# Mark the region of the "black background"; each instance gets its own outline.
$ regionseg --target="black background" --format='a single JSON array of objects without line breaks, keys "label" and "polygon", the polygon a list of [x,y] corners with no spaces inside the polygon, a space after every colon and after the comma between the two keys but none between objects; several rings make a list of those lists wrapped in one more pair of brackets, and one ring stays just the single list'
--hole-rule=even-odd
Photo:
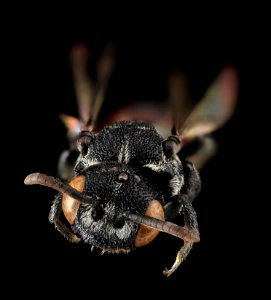
[{"label": "black background", "polygon": [[[155,296],[163,292],[169,297],[187,295],[218,296],[226,294],[232,295],[237,291],[241,293],[252,288],[241,283],[240,278],[248,278],[250,252],[247,247],[248,240],[246,230],[246,209],[248,202],[247,184],[240,182],[244,172],[243,145],[247,140],[245,123],[250,95],[247,89],[247,64],[255,63],[253,59],[245,57],[254,41],[246,27],[236,27],[237,22],[222,26],[227,18],[214,26],[203,28],[199,25],[192,29],[189,25],[176,22],[172,25],[162,20],[162,24],[149,22],[150,27],[142,28],[136,23],[132,27],[106,25],[104,30],[97,24],[85,22],[67,25],[51,26],[49,20],[41,25],[34,22],[21,28],[18,24],[14,33],[8,35],[7,49],[10,67],[7,76],[10,86],[7,104],[12,117],[8,124],[9,143],[11,158],[7,170],[14,180],[8,183],[12,201],[9,199],[4,230],[8,235],[8,279],[20,286],[20,291],[38,296],[53,287],[59,292],[77,292],[78,296],[84,293],[93,298],[92,292],[119,297],[140,296],[146,292]],[[166,98],[166,78],[171,71],[179,69],[186,73],[190,84],[190,94],[193,101],[197,101],[212,81],[226,65],[231,64],[238,70],[240,85],[237,107],[234,116],[223,128],[214,133],[219,145],[219,152],[202,171],[203,191],[193,204],[198,215],[201,240],[194,248],[186,260],[173,275],[167,278],[162,275],[163,268],[171,266],[181,243],[173,237],[162,234],[150,245],[132,252],[128,255],[100,255],[98,251],[91,252],[89,245],[82,244],[74,245],[67,242],[48,221],[48,215],[55,192],[41,186],[25,187],[23,181],[26,175],[37,171],[52,175],[56,175],[56,166],[59,155],[67,146],[65,129],[59,119],[60,112],[76,115],[77,111],[71,72],[68,59],[69,50],[74,43],[85,42],[91,47],[94,63],[109,38],[117,44],[117,64],[109,86],[103,113],[109,113],[115,105],[148,99],[162,101]]]}]

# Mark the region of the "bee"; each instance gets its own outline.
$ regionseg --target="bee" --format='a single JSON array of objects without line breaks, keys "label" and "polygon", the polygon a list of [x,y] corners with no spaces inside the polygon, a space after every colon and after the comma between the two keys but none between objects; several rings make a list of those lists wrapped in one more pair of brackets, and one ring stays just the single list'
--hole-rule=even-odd
[{"label": "bee", "polygon": [[[186,100],[186,84],[184,76],[180,73],[173,73],[169,80],[168,109],[149,106],[136,105],[121,109],[102,124],[98,122],[98,116],[114,66],[114,47],[108,43],[97,65],[97,77],[95,82],[89,78],[87,66],[89,51],[84,45],[78,45],[73,48],[70,55],[79,110],[79,118],[61,114],[61,118],[68,130],[67,135],[71,146],[61,154],[58,165],[58,172],[60,179],[40,173],[32,173],[26,177],[24,183],[28,185],[38,184],[55,189],[58,193],[53,201],[48,219],[69,242],[76,243],[82,241],[103,252],[114,253],[127,253],[131,250],[147,245],[155,239],[160,231],[179,238],[183,241],[172,268],[163,270],[163,275],[170,276],[186,258],[194,244],[200,241],[197,215],[192,205],[193,200],[200,194],[201,182],[199,171],[216,152],[216,143],[211,134],[225,124],[234,112],[237,95],[237,73],[233,67],[225,67],[195,107],[189,110]],[[178,215],[183,217],[184,227],[174,223],[169,220]]]}]

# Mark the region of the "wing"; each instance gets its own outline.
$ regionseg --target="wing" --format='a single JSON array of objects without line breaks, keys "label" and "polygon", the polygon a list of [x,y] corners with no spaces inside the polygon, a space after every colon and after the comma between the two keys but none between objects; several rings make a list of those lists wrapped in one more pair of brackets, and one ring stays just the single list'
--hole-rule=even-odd
[{"label": "wing", "polygon": [[113,70],[114,64],[114,48],[112,44],[108,42],[97,64],[96,72],[97,76],[96,82],[90,79],[88,71],[89,50],[85,45],[79,44],[73,47],[70,54],[70,61],[73,74],[75,93],[78,106],[78,111],[79,117],[70,116],[65,114],[61,114],[60,118],[66,127],[70,146],[69,150],[65,150],[60,156],[58,167],[59,176],[64,179],[70,179],[74,174],[73,170],[74,164],[79,154],[77,147],[77,139],[81,131],[91,131],[95,130],[98,115],[104,99],[110,76]]},{"label": "wing", "polygon": [[[185,99],[178,99],[185,96],[179,92],[170,97],[173,117],[172,135],[163,143],[165,153],[169,156],[177,153],[194,163],[198,169],[202,168],[206,161],[216,153],[216,142],[210,134],[222,126],[229,120],[233,113],[236,105],[238,82],[237,71],[232,67],[226,67],[220,74],[208,89],[202,98],[184,121],[183,109],[186,114],[189,109],[183,105]],[[184,87],[184,81],[179,79],[179,84],[175,79],[175,86],[170,89],[177,91],[177,84]]]},{"label": "wing", "polygon": [[95,83],[90,78],[88,72],[89,49],[84,45],[79,44],[73,47],[70,54],[70,61],[73,74],[75,92],[78,106],[79,118],[72,117],[61,113],[61,119],[67,128],[68,130],[69,136],[77,136],[81,129],[89,130],[93,130],[96,125],[97,118],[103,102],[111,73],[112,73],[114,65],[114,48],[112,44],[108,42],[98,62],[96,71],[97,75],[97,82]]},{"label": "wing", "polygon": [[96,69],[97,77],[97,86],[95,96],[92,107],[91,115],[89,123],[90,127],[90,130],[93,130],[97,124],[96,124],[99,112],[103,103],[105,95],[109,80],[113,70],[115,62],[114,55],[115,57],[115,49],[112,43],[110,41],[106,46],[97,65],[97,71]]},{"label": "wing", "polygon": [[182,127],[177,129],[177,133],[184,143],[199,137],[209,134],[218,129],[222,126],[229,120],[233,113],[236,105],[237,95],[237,89],[238,83],[236,70],[232,67],[228,67],[223,70],[219,76],[209,88],[203,97],[190,114]]},{"label": "wing", "polygon": [[79,44],[74,46],[71,50],[70,55],[70,62],[73,75],[74,85],[75,92],[78,105],[79,119],[82,124],[86,124],[89,120],[91,113],[91,108],[93,104],[94,98],[94,93],[95,87],[93,81],[89,78],[88,71],[88,67],[87,69],[90,53],[89,49],[83,44]]}]

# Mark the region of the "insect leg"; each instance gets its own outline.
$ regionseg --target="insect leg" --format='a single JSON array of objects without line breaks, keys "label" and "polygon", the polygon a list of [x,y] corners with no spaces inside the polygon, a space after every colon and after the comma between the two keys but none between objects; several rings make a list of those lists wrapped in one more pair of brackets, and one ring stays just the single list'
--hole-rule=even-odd
[{"label": "insect leg", "polygon": [[[185,162],[184,167],[186,181],[183,189],[178,198],[179,203],[182,208],[182,212],[184,216],[184,221],[185,227],[199,235],[197,217],[195,210],[193,209],[192,202],[197,195],[198,195],[200,191],[201,185],[200,179],[198,173],[192,163],[188,162]],[[173,265],[169,270],[167,269],[164,270],[163,274],[167,276],[171,275],[185,259],[189,253],[193,246],[193,242],[187,241],[184,240],[184,243],[180,250],[177,253],[175,261]]]},{"label": "insect leg", "polygon": [[172,196],[169,200],[165,205],[164,207],[165,217],[166,219],[174,217],[179,213],[181,212],[183,204],[182,198],[188,197],[190,202],[192,202],[196,197],[199,193],[201,188],[201,183],[198,172],[197,171],[195,167],[191,162],[185,161],[183,163],[183,168],[182,172],[184,173],[184,183],[181,190],[181,193],[177,195]]},{"label": "insect leg", "polygon": [[216,154],[217,150],[217,144],[212,136],[208,135],[206,135],[199,138],[198,139],[200,145],[197,150],[186,157],[187,160],[193,163],[197,170],[198,170],[202,169],[207,162]]},{"label": "insect leg", "polygon": [[62,195],[58,195],[55,200],[51,208],[49,215],[49,221],[50,223],[54,223],[56,228],[69,242],[76,243],[80,242],[81,239],[77,237],[74,233],[72,233],[70,229],[59,219],[62,211]]}]

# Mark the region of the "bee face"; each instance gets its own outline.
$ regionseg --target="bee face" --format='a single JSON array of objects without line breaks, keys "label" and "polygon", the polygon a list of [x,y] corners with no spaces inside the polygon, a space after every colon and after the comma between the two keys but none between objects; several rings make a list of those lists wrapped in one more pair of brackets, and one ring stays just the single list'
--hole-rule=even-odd
[{"label": "bee face", "polygon": [[90,167],[85,172],[85,193],[95,201],[95,204],[90,204],[84,203],[79,206],[74,219],[73,230],[80,235],[85,242],[109,252],[127,251],[134,247],[138,232],[140,226],[124,217],[125,212],[140,214],[144,215],[150,205],[154,199],[159,199],[162,204],[163,199],[159,193],[158,186],[145,174],[135,169],[122,164],[101,164]]}]

